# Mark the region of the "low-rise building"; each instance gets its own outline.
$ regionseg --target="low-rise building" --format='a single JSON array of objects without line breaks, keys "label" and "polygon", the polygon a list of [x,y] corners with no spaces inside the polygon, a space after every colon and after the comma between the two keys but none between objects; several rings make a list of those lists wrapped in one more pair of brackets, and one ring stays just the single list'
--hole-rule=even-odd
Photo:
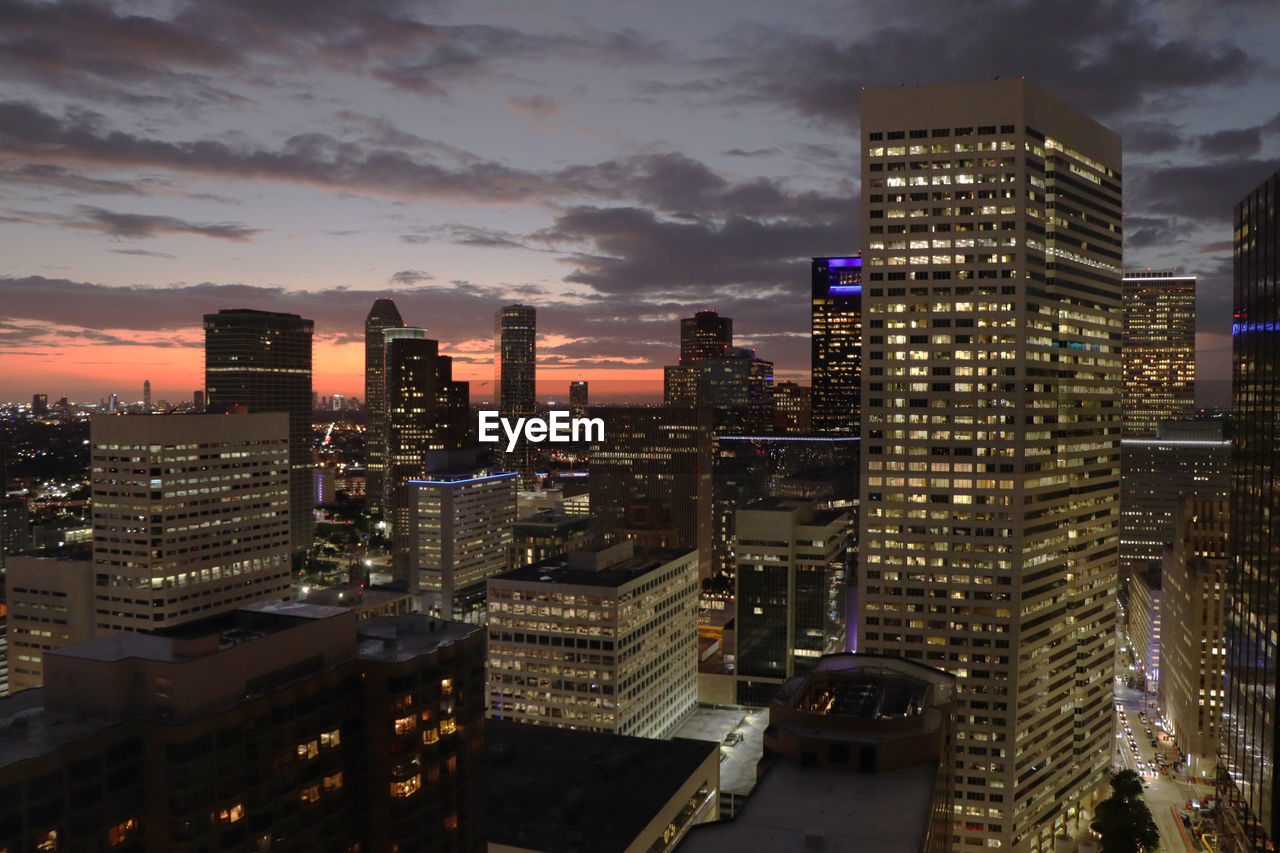
[{"label": "low-rise building", "polygon": [[698,557],[696,551],[643,550],[626,540],[609,546],[594,546],[510,571],[488,581],[489,623],[488,717],[649,737],[666,737],[697,705],[697,656]]}]

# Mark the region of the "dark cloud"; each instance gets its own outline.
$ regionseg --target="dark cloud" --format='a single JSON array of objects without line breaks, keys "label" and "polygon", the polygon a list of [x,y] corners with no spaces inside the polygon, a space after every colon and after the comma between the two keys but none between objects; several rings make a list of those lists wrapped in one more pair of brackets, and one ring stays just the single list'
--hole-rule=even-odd
[{"label": "dark cloud", "polygon": [[117,254],[138,256],[162,258],[163,259],[175,259],[176,256],[168,253],[138,249],[113,249],[112,252]]},{"label": "dark cloud", "polygon": [[1243,129],[1225,130],[1200,136],[1198,140],[1199,147],[1203,153],[1216,157],[1247,157],[1255,155],[1261,150],[1262,142],[1261,127]]},{"label": "dark cloud", "polygon": [[27,163],[8,168],[0,168],[0,183],[36,185],[82,194],[142,195],[143,191],[135,182],[96,178],[72,172],[62,166],[44,163]]},{"label": "dark cloud", "polygon": [[1219,229],[1221,233],[1229,233],[1234,207],[1243,197],[1280,167],[1280,159],[1231,160],[1136,170],[1130,172],[1132,191],[1126,191],[1126,206],[1131,209],[1137,207],[1159,216],[1176,215],[1197,223]]},{"label": "dark cloud", "polygon": [[514,113],[518,115],[540,123],[545,122],[561,114],[564,109],[564,105],[554,97],[544,94],[535,94],[530,96],[511,96],[504,99],[504,105]]},{"label": "dark cloud", "polygon": [[1182,241],[1185,237],[1185,227],[1173,218],[1141,216],[1127,216],[1124,220],[1124,247],[1126,251],[1131,251],[1169,246]]},{"label": "dark cloud", "polygon": [[389,279],[389,283],[395,285],[415,285],[427,281],[433,280],[435,276],[425,272],[417,270],[405,270],[394,273]]},{"label": "dark cloud", "polygon": [[1169,122],[1159,121],[1133,121],[1121,125],[1116,128],[1122,137],[1125,152],[1141,154],[1161,153],[1175,150],[1181,146],[1184,141],[1178,128]]},{"label": "dark cloud", "polygon": [[722,152],[727,156],[741,157],[748,158],[772,155],[778,153],[778,148],[765,148],[753,149],[731,148]]},{"label": "dark cloud", "polygon": [[74,208],[74,214],[65,215],[61,214],[9,211],[22,218],[12,218],[8,221],[22,221],[99,232],[119,239],[138,239],[177,234],[189,234],[237,242],[247,242],[262,231],[237,223],[199,223],[165,215],[125,213],[88,205],[79,205]]}]

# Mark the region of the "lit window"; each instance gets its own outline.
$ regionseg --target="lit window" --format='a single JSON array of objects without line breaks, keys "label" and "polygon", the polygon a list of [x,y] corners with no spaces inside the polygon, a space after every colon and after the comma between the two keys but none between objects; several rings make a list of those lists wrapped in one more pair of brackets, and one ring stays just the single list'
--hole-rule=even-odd
[{"label": "lit window", "polygon": [[424,745],[430,745],[438,742],[440,738],[438,729],[434,728],[424,729],[422,737]]},{"label": "lit window", "polygon": [[340,771],[334,774],[323,777],[323,789],[327,792],[338,790],[343,786],[343,775]]},{"label": "lit window", "polygon": [[136,834],[138,826],[137,819],[131,818],[109,828],[108,832],[109,842],[113,847],[123,843]]},{"label": "lit window", "polygon": [[446,678],[441,680],[441,693],[447,695],[453,693],[453,684],[451,678]]},{"label": "lit window", "polygon": [[445,817],[444,825],[447,830],[456,830],[458,827],[458,817],[456,813],[453,813]]},{"label": "lit window", "polygon": [[457,728],[455,720],[452,718],[446,718],[441,720],[440,727],[440,731],[442,735],[446,735],[453,734]]},{"label": "lit window", "polygon": [[318,741],[312,740],[298,745],[297,752],[299,758],[305,760],[315,758],[318,754]]},{"label": "lit window", "polygon": [[397,798],[407,798],[417,792],[421,786],[421,774],[416,774],[407,779],[399,781],[392,781],[390,784],[390,796]]},{"label": "lit window", "polygon": [[236,823],[244,817],[244,809],[242,803],[237,803],[229,807],[219,810],[213,814],[213,818],[216,823],[225,824],[229,824]]},{"label": "lit window", "polygon": [[397,718],[394,722],[394,730],[396,734],[403,734],[413,731],[416,727],[416,716],[411,715],[405,717]]},{"label": "lit window", "polygon": [[58,836],[56,830],[49,830],[37,843],[35,849],[39,851],[56,851],[59,849],[58,844]]},{"label": "lit window", "polygon": [[322,748],[330,748],[337,747],[340,743],[340,732],[337,728],[330,731],[321,733],[319,743]]},{"label": "lit window", "polygon": [[319,801],[320,797],[320,786],[317,784],[312,784],[301,789],[300,794],[300,801],[304,803],[314,803]]}]

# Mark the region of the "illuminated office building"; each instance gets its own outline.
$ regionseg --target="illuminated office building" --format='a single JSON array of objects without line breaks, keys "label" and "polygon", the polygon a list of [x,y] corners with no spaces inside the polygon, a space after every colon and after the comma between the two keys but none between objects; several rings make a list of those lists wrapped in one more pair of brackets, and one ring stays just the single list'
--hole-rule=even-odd
[{"label": "illuminated office building", "polygon": [[698,563],[695,551],[637,549],[631,541],[586,548],[505,573],[488,581],[489,625],[488,717],[528,723],[650,737],[667,737],[697,706],[697,643]]},{"label": "illuminated office building", "polygon": [[862,259],[858,257],[820,257],[812,259],[811,282],[811,359],[813,427],[814,432],[857,436],[860,413],[862,306]]},{"label": "illuminated office building", "polygon": [[231,415],[95,416],[91,422],[90,488],[92,493],[93,569],[95,576],[95,630],[100,633],[164,628],[266,599],[288,598],[290,587],[290,417],[282,412]]},{"label": "illuminated office building", "polygon": [[291,547],[296,557],[312,548],[315,524],[311,485],[313,476],[312,435],[312,348],[313,322],[297,315],[233,308],[204,316],[206,402],[210,413],[242,412],[286,412],[289,416],[289,442]]},{"label": "illuminated office building", "polygon": [[390,328],[383,331],[384,344],[386,427],[386,485],[388,513],[391,523],[392,560],[393,572],[402,579],[408,579],[414,531],[412,518],[414,502],[412,480],[423,479],[435,466],[433,462],[463,450],[469,422],[469,383],[452,380],[452,358],[439,354],[437,341],[426,338],[426,330],[410,328]]},{"label": "illuminated office building", "polygon": [[736,566],[737,638],[736,659],[737,705],[766,706],[788,678],[809,673],[822,655],[845,651],[846,617],[848,513],[837,510],[817,510],[813,501],[767,498],[737,510]]},{"label": "illuminated office building", "polygon": [[773,399],[774,405],[774,431],[779,433],[800,434],[810,433],[811,428],[811,388],[787,381],[774,383]]},{"label": "illuminated office building", "polygon": [[1226,831],[1245,849],[1270,849],[1280,835],[1275,819],[1280,812],[1280,789],[1273,784],[1280,720],[1276,691],[1277,637],[1280,632],[1280,538],[1275,521],[1280,512],[1280,494],[1275,487],[1277,424],[1280,420],[1280,291],[1280,173],[1274,174],[1236,205],[1234,217],[1233,425],[1234,437],[1231,491],[1228,578],[1229,594],[1225,617],[1227,654],[1225,679],[1226,705],[1223,736],[1225,776],[1221,778],[1220,793],[1228,802]]},{"label": "illuminated office building", "polygon": [[411,592],[419,599],[422,612],[474,622],[483,608],[485,580],[508,569],[516,507],[516,473],[480,470],[463,473],[436,473],[410,482],[412,545],[409,580]]},{"label": "illuminated office building", "polygon": [[958,674],[953,849],[998,846],[1013,853],[1052,850],[1056,834],[1079,832],[1110,777],[1117,576],[1122,309],[1120,139],[1088,117],[1023,79],[864,90],[862,96],[863,376],[858,652],[897,655]]},{"label": "illuminated office building", "polygon": [[[513,419],[534,415],[536,407],[536,310],[531,306],[515,304],[502,307],[495,315],[495,366],[494,401],[501,415]],[[534,482],[535,449],[529,441],[521,440],[510,454],[505,454],[505,465],[519,473],[522,485],[530,489]]]},{"label": "illuminated office building", "polygon": [[390,328],[401,328],[405,325],[393,300],[389,298],[380,298],[375,300],[365,321],[365,408],[366,501],[372,508],[382,508],[385,500],[386,406],[385,371],[385,331]]},{"label": "illuminated office building", "polygon": [[1196,277],[1179,274],[1174,269],[1126,273],[1123,280],[1124,326],[1123,348],[1124,360],[1124,436],[1137,438],[1154,436],[1161,421],[1192,418],[1195,413],[1195,369]]},{"label": "illuminated office building", "polygon": [[733,323],[731,318],[719,316],[718,312],[713,310],[703,310],[695,313],[693,317],[680,319],[680,363],[685,364],[704,359],[725,357],[732,346],[733,332]]},{"label": "illuminated office building", "polygon": [[586,417],[589,398],[589,389],[588,382],[584,380],[577,380],[570,383],[569,400],[572,418]]},{"label": "illuminated office building", "polygon": [[1173,546],[1166,551],[1163,567],[1163,621],[1169,627],[1161,643],[1159,679],[1159,704],[1177,748],[1192,775],[1212,777],[1216,765],[1223,705],[1222,689],[1225,654],[1223,631],[1227,553],[1228,501],[1224,498],[1191,498],[1178,501]]}]

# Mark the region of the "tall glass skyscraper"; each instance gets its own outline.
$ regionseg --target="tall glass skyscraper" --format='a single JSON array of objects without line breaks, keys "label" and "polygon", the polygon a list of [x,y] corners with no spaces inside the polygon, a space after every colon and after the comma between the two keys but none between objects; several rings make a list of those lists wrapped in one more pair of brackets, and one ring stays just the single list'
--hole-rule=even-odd
[{"label": "tall glass skyscraper", "polygon": [[[494,400],[502,416],[514,419],[534,415],[536,395],[536,310],[531,306],[515,304],[502,307],[495,315],[495,367]],[[510,455],[506,464],[518,471],[524,487],[529,488],[534,478],[534,454],[531,444],[522,440]]]},{"label": "tall glass skyscraper", "polygon": [[1023,79],[864,90],[862,94],[863,418],[858,651],[902,656],[958,675],[957,727],[951,760],[954,806],[951,849],[998,848],[1015,853],[1051,851],[1055,834],[1079,832],[1108,786],[1112,735],[1117,573],[1121,360],[1121,149],[1119,136]]},{"label": "tall glass skyscraper", "polygon": [[393,300],[389,298],[380,298],[375,300],[365,320],[365,402],[366,424],[366,502],[372,508],[383,507],[384,495],[386,424],[386,404],[384,370],[384,331],[390,328],[401,328],[405,325]]},{"label": "tall glass skyscraper", "polygon": [[314,468],[312,450],[312,352],[313,322],[298,315],[245,309],[226,309],[204,316],[206,401],[209,412],[287,412],[289,419],[291,549],[296,556],[311,549],[314,532],[312,477]]},{"label": "tall glass skyscraper", "polygon": [[1228,579],[1229,593],[1225,616],[1227,655],[1225,668],[1224,767],[1218,782],[1229,808],[1225,810],[1227,829],[1236,842],[1232,849],[1269,850],[1279,836],[1275,818],[1280,811],[1274,777],[1280,718],[1276,692],[1277,634],[1280,629],[1280,493],[1276,486],[1280,473],[1276,450],[1280,432],[1280,256],[1280,173],[1275,173],[1236,206],[1234,218],[1233,416],[1235,432],[1231,489]]},{"label": "tall glass skyscraper", "polygon": [[815,432],[840,435],[857,435],[860,416],[861,392],[862,259],[858,257],[813,258],[811,276],[811,345],[812,427]]},{"label": "tall glass skyscraper", "polygon": [[1127,272],[1122,282],[1125,319],[1123,345],[1124,359],[1124,435],[1133,438],[1155,437],[1161,421],[1188,419],[1195,415],[1195,347],[1196,276],[1179,274],[1174,270]]}]

